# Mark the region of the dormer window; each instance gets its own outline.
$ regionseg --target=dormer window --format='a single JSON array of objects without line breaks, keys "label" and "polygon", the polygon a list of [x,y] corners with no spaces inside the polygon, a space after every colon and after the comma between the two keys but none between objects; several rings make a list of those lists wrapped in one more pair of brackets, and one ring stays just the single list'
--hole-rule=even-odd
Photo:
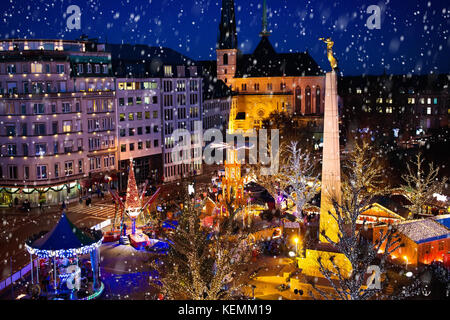
[{"label": "dormer window", "polygon": [[172,72],[172,66],[164,66],[164,75],[167,77],[171,77],[173,73]]}]

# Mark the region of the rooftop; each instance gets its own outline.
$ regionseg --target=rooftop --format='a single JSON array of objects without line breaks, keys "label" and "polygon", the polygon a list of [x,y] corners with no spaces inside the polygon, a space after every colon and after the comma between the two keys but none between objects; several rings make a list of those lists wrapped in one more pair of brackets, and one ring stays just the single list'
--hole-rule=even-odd
[{"label": "rooftop", "polygon": [[255,77],[278,77],[301,76],[318,76],[323,75],[323,72],[308,52],[286,53],[277,53],[270,42],[267,36],[263,36],[260,42],[252,54],[238,55],[236,78]]},{"label": "rooftop", "polygon": [[450,230],[440,223],[431,218],[432,219],[424,219],[408,221],[397,224],[396,226],[399,232],[418,244],[429,242],[442,239],[450,238]]}]

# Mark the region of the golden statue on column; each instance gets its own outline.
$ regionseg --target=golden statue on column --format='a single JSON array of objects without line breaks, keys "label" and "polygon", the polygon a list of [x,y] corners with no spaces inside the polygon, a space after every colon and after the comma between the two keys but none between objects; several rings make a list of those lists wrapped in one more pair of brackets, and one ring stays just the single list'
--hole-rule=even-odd
[{"label": "golden statue on column", "polygon": [[338,67],[337,60],[334,56],[333,51],[334,42],[330,39],[332,38],[319,38],[319,40],[320,40],[327,44],[327,57],[330,63],[332,69],[334,70]]}]

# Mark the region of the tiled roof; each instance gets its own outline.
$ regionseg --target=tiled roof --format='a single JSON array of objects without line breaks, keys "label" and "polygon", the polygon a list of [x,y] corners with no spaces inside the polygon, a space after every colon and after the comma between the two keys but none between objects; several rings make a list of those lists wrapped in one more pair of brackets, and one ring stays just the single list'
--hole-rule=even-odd
[{"label": "tiled roof", "polygon": [[236,78],[251,77],[271,77],[294,76],[314,76],[323,75],[323,72],[308,52],[290,53],[277,53],[266,36],[262,38],[260,42],[252,54],[238,55]]}]

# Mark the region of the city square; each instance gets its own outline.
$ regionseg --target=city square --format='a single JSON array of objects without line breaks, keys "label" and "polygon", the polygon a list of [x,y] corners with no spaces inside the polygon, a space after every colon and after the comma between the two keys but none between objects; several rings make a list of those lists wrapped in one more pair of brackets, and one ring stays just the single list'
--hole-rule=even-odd
[{"label": "city square", "polygon": [[[449,186],[450,130],[448,3],[417,3],[418,8],[400,13],[398,4],[365,4],[357,9],[307,2],[291,12],[284,1],[253,1],[223,0],[216,3],[169,1],[181,7],[178,17],[164,17],[167,3],[139,3],[121,8],[95,1],[92,7],[74,3],[55,6],[36,5],[50,11],[42,21],[59,21],[47,31],[24,33],[20,23],[11,20],[12,15],[24,15],[21,1],[4,7],[5,23],[0,29],[0,300],[84,300],[225,301],[424,300],[448,300],[450,296],[450,190]],[[187,304],[179,308],[179,315],[211,314],[212,309],[197,309]],[[271,314],[268,308],[237,309],[244,314]],[[164,18],[181,28],[164,29]],[[427,49],[417,47],[418,38],[426,42]],[[31,18],[37,29],[36,12]],[[421,21],[412,23],[411,14]],[[397,19],[409,27],[398,26]]]}]

